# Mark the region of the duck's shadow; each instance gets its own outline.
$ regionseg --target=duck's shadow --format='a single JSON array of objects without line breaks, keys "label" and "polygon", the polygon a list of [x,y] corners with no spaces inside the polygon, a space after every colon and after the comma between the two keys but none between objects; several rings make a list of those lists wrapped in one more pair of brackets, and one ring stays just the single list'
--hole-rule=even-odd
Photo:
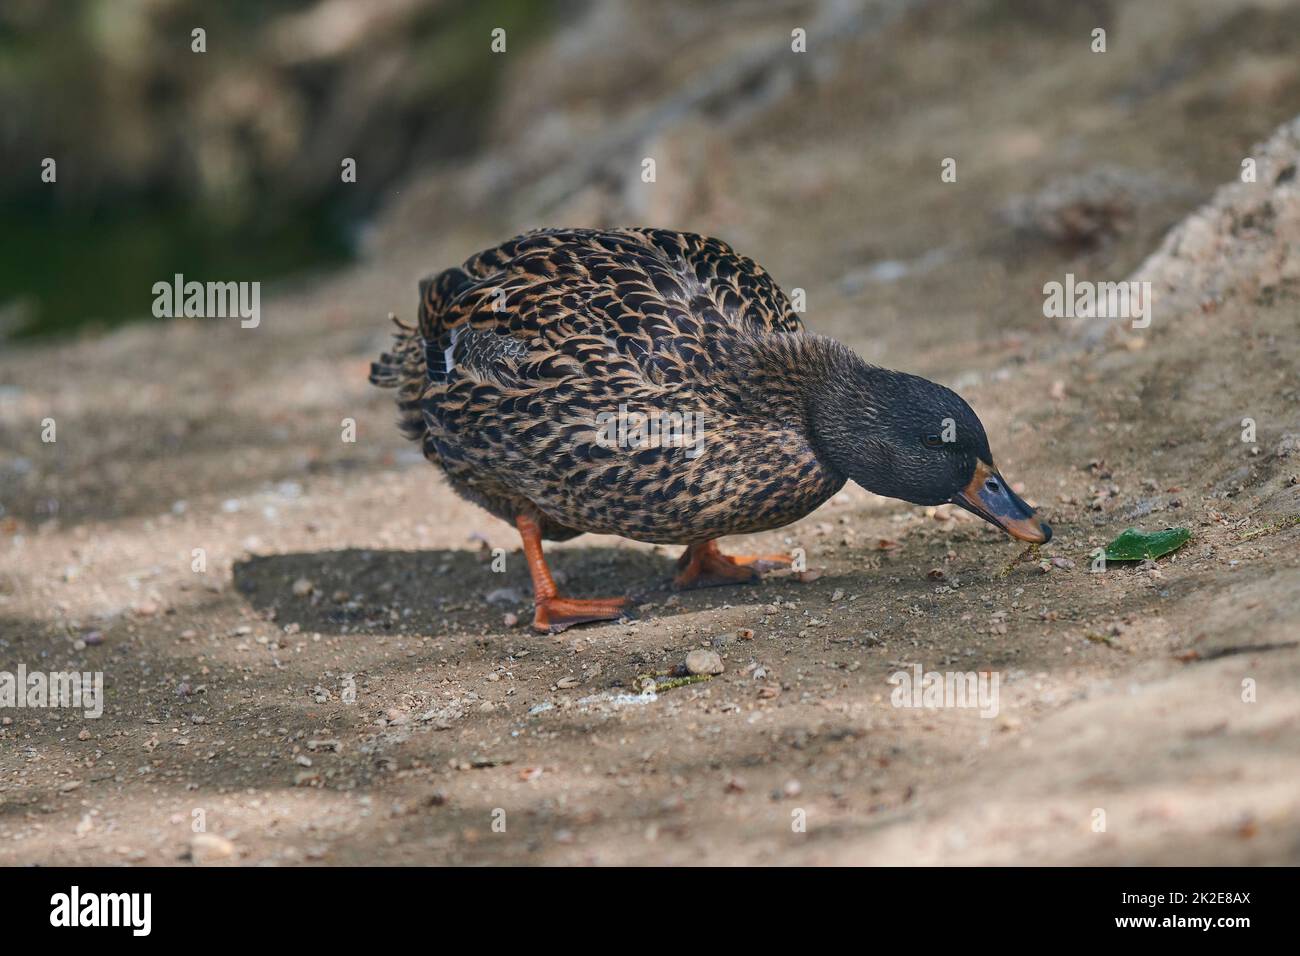
[{"label": "duck's shadow", "polygon": [[[296,623],[303,632],[386,634],[400,630],[434,632],[488,631],[501,629],[506,613],[513,613],[525,624],[532,616],[532,589],[523,556],[519,551],[499,553],[452,550],[406,551],[402,550],[347,549],[250,557],[233,565],[234,586],[259,613],[272,614],[280,625]],[[647,551],[613,548],[566,548],[547,554],[550,566],[565,594],[574,597],[631,596],[633,603],[667,593],[675,566],[674,559]]]}]

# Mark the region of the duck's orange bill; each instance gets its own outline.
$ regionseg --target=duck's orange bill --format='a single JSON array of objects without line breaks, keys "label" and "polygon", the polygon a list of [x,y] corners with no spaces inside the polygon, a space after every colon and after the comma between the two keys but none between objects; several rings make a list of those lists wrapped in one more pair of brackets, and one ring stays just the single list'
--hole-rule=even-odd
[{"label": "duck's orange bill", "polygon": [[1039,544],[1048,542],[1053,534],[1051,528],[1037,517],[1033,509],[1015,494],[993,466],[978,460],[970,483],[950,500],[1000,528],[1016,539]]}]

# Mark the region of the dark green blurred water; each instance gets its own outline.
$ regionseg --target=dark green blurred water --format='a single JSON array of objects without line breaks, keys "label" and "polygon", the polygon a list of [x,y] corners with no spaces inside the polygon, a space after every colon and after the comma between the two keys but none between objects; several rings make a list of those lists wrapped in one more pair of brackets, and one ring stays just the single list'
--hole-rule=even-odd
[{"label": "dark green blurred water", "polygon": [[[565,0],[419,0],[403,4],[349,4],[347,17],[313,0],[169,0],[165,3],[130,3],[124,0],[0,0],[0,170],[0,338],[59,335],[151,316],[153,284],[182,273],[188,281],[268,281],[334,266],[350,258],[358,225],[370,218],[413,170],[473,159],[507,65],[548,30],[553,13]],[[358,180],[342,184],[338,165],[344,156],[358,160]],[[509,30],[510,60],[492,50],[493,30]],[[41,179],[46,157],[58,159],[57,184]],[[206,50],[195,52],[190,32],[200,24],[206,31]]]},{"label": "dark green blurred water", "polygon": [[134,319],[151,317],[154,282],[169,281],[177,273],[196,281],[270,281],[297,273],[344,262],[351,257],[348,230],[341,218],[326,207],[308,208],[273,224],[231,228],[208,221],[184,206],[160,205],[97,213],[58,213],[36,208],[6,210],[0,236],[0,309],[8,311],[8,335],[19,338],[64,334],[83,327],[106,328]]}]

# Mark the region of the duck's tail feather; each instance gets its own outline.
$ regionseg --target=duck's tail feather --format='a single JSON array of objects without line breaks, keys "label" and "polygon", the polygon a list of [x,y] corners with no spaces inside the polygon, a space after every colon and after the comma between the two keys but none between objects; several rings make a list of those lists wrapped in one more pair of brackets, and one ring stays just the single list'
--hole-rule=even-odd
[{"label": "duck's tail feather", "polygon": [[383,353],[378,360],[371,364],[369,381],[376,386],[399,389],[397,401],[400,413],[399,427],[409,439],[418,440],[424,435],[425,425],[419,403],[426,379],[425,356],[422,338],[417,329],[402,322],[394,316],[390,316],[398,330],[394,335],[394,344],[391,351]]}]

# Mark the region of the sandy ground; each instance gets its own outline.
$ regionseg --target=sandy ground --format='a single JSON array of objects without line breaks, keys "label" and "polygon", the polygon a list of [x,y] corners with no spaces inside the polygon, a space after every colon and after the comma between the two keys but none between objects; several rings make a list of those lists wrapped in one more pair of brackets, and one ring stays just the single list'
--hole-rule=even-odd
[{"label": "sandy ground", "polygon": [[[918,509],[852,488],[788,529],[724,543],[731,551],[803,548],[820,577],[674,594],[667,588],[677,550],[589,536],[552,548],[553,562],[576,595],[635,594],[636,619],[543,637],[527,630],[529,585],[512,530],[457,499],[395,430],[391,396],[365,385],[366,364],[386,339],[385,311],[410,316],[415,278],[536,221],[498,203],[509,225],[477,219],[411,236],[427,207],[395,209],[367,264],[272,295],[254,331],[228,321],[151,323],[80,341],[4,350],[0,371],[0,669],[103,671],[108,701],[99,720],[68,710],[5,709],[0,727],[0,864],[593,863],[1300,863],[1300,335],[1300,221],[1294,128],[1266,151],[1250,151],[1294,112],[1298,63],[1272,43],[1296,24],[1293,12],[1134,22],[1102,70],[1056,26],[1005,34],[973,4],[956,25],[917,15],[854,48],[829,78],[717,142],[693,123],[663,134],[668,155],[705,137],[689,191],[643,199],[645,220],[720,234],[809,296],[808,322],[880,362],[954,384],[984,418],[1000,467],[1047,515],[1057,536],[1037,557],[963,513]],[[1157,284],[1153,326],[1139,333],[1043,318],[1041,285],[1068,273],[1115,280],[1136,270]],[[997,674],[999,712],[893,707],[889,675],[910,668]],[[1071,247],[1005,210],[1061,221],[1052,197],[1101,168],[1117,234]],[[1192,542],[1154,565],[1090,572],[1088,554],[1126,526],[1192,528]],[[632,694],[638,675],[668,671],[705,646],[723,657],[722,675],[645,699]],[[580,223],[631,214],[595,185],[541,220]],[[897,81],[848,123],[836,105],[885,74]],[[1261,155],[1259,183],[1215,191],[1248,155]],[[939,182],[938,160],[958,156],[958,183]],[[1244,417],[1256,421],[1257,442],[1240,440]],[[43,419],[55,419],[57,441],[41,442]],[[505,548],[503,572],[485,558]]]}]

